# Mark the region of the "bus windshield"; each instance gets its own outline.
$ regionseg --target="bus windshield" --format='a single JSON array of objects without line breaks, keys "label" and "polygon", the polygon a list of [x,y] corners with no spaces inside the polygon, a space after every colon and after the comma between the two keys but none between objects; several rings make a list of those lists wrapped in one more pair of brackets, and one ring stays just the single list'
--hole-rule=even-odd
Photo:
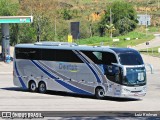
[{"label": "bus windshield", "polygon": [[143,65],[143,61],[140,55],[136,53],[130,52],[126,53],[122,53],[117,56],[119,56],[119,60],[122,65]]},{"label": "bus windshield", "polygon": [[127,74],[122,81],[122,84],[125,85],[129,86],[140,85],[145,85],[146,83],[146,75],[145,68],[143,67],[139,67],[141,68],[127,68],[126,70]]}]

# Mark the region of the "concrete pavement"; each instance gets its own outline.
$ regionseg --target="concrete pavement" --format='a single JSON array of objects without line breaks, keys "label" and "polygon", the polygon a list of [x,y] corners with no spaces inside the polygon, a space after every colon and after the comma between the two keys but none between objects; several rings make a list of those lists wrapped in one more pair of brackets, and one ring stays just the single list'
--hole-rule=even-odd
[{"label": "concrete pavement", "polygon": [[13,62],[12,62],[8,64],[7,64],[2,61],[0,61],[0,75],[3,74],[12,74],[13,70]]}]

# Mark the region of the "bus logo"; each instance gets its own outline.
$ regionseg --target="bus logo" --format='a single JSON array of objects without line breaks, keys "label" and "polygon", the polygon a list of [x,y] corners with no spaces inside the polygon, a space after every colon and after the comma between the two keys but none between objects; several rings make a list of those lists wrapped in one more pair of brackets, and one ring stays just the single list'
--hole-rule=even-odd
[{"label": "bus logo", "polygon": [[78,72],[78,68],[76,64],[72,64],[64,63],[59,63],[59,69],[64,70],[66,70],[72,72]]}]

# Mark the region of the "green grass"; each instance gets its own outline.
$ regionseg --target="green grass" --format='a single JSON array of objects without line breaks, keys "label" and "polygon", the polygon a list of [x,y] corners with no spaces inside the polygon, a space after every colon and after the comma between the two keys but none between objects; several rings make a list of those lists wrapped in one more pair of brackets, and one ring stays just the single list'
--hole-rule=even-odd
[{"label": "green grass", "polygon": [[[111,39],[110,37],[99,37],[97,36],[85,39],[80,39],[76,42],[79,44],[95,45],[101,45],[101,42],[103,42],[103,45],[106,45],[118,47],[127,47],[128,45],[133,46],[138,45],[136,44],[140,44],[153,39],[155,37],[151,34],[148,34],[146,37],[146,34],[136,31],[132,31],[134,32],[131,32],[127,34],[122,36],[116,37],[117,38],[121,41],[117,42],[113,42],[112,40],[116,38]],[[125,38],[129,38],[132,40],[125,40]],[[137,38],[139,39],[136,39]]]},{"label": "green grass", "polygon": [[158,53],[158,48],[160,48],[160,46],[156,47],[145,49],[140,50],[141,53],[144,54],[145,54],[156,57],[160,57],[160,53]]},{"label": "green grass", "polygon": [[160,32],[160,25],[159,27],[155,26],[157,27],[148,27],[149,31],[148,29],[148,32],[156,33],[154,32]]}]

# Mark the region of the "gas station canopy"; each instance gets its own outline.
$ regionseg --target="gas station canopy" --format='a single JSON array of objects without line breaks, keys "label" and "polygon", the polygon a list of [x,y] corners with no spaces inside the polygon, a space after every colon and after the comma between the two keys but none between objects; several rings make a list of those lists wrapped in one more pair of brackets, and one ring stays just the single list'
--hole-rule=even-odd
[{"label": "gas station canopy", "polygon": [[33,16],[0,16],[0,23],[32,23],[33,21]]},{"label": "gas station canopy", "polygon": [[9,35],[10,37],[9,32],[9,24],[16,23],[32,23],[33,21],[33,16],[0,16],[0,21],[2,32],[1,31],[2,35],[2,56],[0,56],[5,62],[6,60],[6,56],[9,55],[10,57],[10,42]]}]

